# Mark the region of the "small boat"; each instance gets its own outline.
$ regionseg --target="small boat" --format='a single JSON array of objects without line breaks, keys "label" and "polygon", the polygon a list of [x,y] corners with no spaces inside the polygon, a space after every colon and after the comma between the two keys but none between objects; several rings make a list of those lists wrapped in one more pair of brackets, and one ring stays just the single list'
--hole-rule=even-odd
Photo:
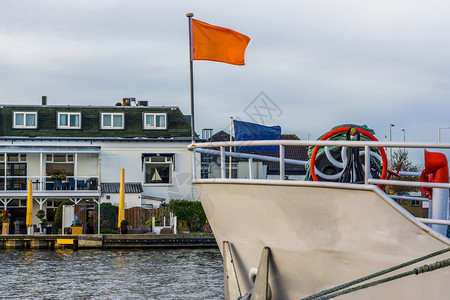
[{"label": "small boat", "polygon": [[[449,187],[447,158],[441,152],[425,152],[425,170],[420,174],[405,174],[410,175],[421,175],[422,181],[387,180],[389,173],[397,173],[388,170],[385,148],[403,148],[450,149],[450,144],[429,144],[382,142],[378,141],[359,128],[347,127],[340,130],[350,137],[343,140],[333,140],[333,134],[326,134],[319,141],[244,141],[205,143],[194,143],[188,147],[194,152],[219,155],[221,164],[221,178],[194,178],[193,182],[208,218],[224,260],[225,299],[326,299],[340,296],[344,299],[448,299],[450,292],[450,253],[450,240],[447,236]],[[253,154],[225,152],[229,146],[245,146],[276,145],[280,147],[280,157],[268,159],[280,162],[280,180],[227,178],[226,163],[229,156],[250,161],[263,158]],[[404,185],[423,188],[432,193],[432,201],[425,197],[413,198],[422,202],[430,202],[432,215],[428,218],[415,217],[398,204],[395,197],[386,193],[383,189],[384,185]],[[288,163],[310,164],[313,181],[285,180],[284,167],[288,160],[284,156],[285,146],[311,147],[312,153],[310,161]],[[318,156],[325,157],[336,167],[335,173],[326,172],[317,167]],[[354,138],[356,129],[356,134],[367,138]]]}]

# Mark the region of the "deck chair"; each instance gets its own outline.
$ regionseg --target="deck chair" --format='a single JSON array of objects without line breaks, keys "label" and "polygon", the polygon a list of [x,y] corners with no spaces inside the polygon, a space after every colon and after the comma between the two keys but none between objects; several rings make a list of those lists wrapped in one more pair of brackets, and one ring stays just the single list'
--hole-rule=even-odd
[{"label": "deck chair", "polygon": [[60,180],[54,180],[54,189],[57,190],[62,190],[63,186],[62,181]]},{"label": "deck chair", "polygon": [[78,180],[77,185],[78,188],[81,189],[87,189],[88,184],[87,183],[86,181],[82,181]]},{"label": "deck chair", "polygon": [[75,188],[75,181],[74,179],[70,179],[68,185],[68,189],[70,190],[74,190]]}]

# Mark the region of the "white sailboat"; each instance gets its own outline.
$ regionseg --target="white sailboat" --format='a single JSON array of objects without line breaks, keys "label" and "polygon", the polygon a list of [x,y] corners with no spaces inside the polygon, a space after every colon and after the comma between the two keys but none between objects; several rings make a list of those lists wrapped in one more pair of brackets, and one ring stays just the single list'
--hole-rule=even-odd
[{"label": "white sailboat", "polygon": [[160,175],[159,174],[158,170],[156,168],[154,169],[155,171],[151,179],[151,182],[162,182],[162,179]]}]

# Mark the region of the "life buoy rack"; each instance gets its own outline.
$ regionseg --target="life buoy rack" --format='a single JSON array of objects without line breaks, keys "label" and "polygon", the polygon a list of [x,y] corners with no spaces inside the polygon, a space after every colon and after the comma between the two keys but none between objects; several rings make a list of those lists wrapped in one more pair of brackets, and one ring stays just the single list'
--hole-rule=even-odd
[{"label": "life buoy rack", "polygon": [[[310,162],[310,169],[311,175],[314,181],[320,181],[315,171],[315,165],[316,157],[321,146],[315,146],[312,152]],[[379,152],[382,159],[382,171],[379,179],[385,179],[388,171],[388,166],[387,159],[385,151],[383,147],[378,147]],[[327,140],[337,134],[345,132],[352,127],[348,126],[344,127],[337,128],[329,132],[323,136],[320,140]],[[360,134],[368,138],[373,141],[379,141],[372,134],[367,131],[360,128],[356,128],[360,133]]]}]

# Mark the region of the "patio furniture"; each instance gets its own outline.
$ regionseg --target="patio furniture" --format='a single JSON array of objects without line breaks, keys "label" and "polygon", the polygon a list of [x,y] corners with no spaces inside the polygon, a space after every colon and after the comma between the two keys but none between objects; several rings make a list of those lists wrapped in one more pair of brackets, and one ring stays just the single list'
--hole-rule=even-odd
[{"label": "patio furniture", "polygon": [[85,181],[78,180],[77,185],[78,189],[87,189],[88,185],[89,184]]},{"label": "patio furniture", "polygon": [[57,190],[62,190],[63,188],[63,184],[61,180],[54,180],[54,189]]},{"label": "patio furniture", "polygon": [[172,234],[172,228],[170,227],[163,227],[165,228],[161,228],[160,233],[161,234]]},{"label": "patio furniture", "polygon": [[70,179],[68,184],[68,188],[71,190],[74,190],[75,188],[75,181],[74,179]]},{"label": "patio furniture", "polygon": [[88,189],[91,190],[96,190],[98,185],[98,183],[97,178],[90,178],[88,181]]},{"label": "patio furniture", "polygon": [[83,227],[81,226],[72,226],[72,235],[83,234]]},{"label": "patio furniture", "polygon": [[54,188],[54,182],[46,182],[46,190],[53,190]]},{"label": "patio furniture", "polygon": [[142,233],[140,229],[135,228],[134,229],[132,225],[129,225],[127,226],[128,230],[128,234],[140,234]]},{"label": "patio furniture", "polygon": [[147,234],[151,232],[151,226],[149,225],[140,225],[140,229],[142,234]]}]

